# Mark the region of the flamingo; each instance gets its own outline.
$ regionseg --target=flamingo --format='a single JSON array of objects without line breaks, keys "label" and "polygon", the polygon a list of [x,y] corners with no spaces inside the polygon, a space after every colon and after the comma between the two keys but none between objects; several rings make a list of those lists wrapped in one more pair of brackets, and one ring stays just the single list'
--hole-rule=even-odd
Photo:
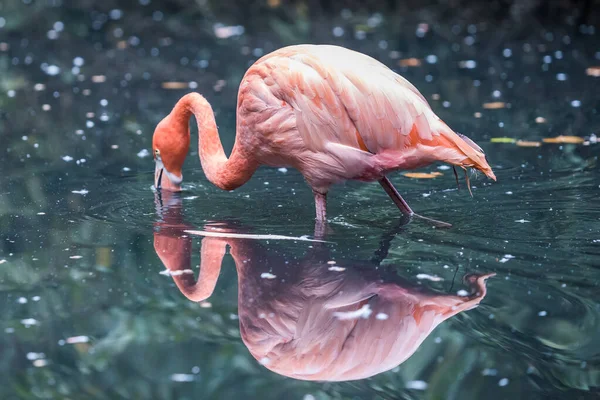
[{"label": "flamingo", "polygon": [[224,190],[233,190],[247,182],[259,166],[290,167],[299,170],[314,193],[316,222],[326,224],[326,196],[332,184],[347,180],[378,181],[400,210],[408,216],[417,216],[386,176],[392,171],[418,168],[439,161],[462,167],[470,190],[466,168],[480,170],[489,178],[497,180],[482,149],[466,136],[456,133],[435,114],[422,94],[408,81],[371,57],[342,47],[327,45],[298,45],[282,48],[262,57],[249,68],[240,84],[237,101],[236,139],[230,157],[226,156],[221,143],[214,114],[210,104],[202,95],[194,92],[184,95],[165,118],[156,126],[152,144],[155,163],[155,188],[170,191],[181,191],[182,169],[190,144],[189,119],[193,114],[197,122],[199,135],[199,155],[203,171],[210,182]]}]

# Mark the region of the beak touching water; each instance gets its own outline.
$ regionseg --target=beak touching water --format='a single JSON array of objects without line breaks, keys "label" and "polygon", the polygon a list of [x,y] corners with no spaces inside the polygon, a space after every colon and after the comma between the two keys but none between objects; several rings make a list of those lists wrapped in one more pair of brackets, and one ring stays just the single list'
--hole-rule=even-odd
[{"label": "beak touching water", "polygon": [[[165,190],[175,192],[181,191],[181,187],[180,184],[182,180],[181,177],[178,177],[170,173],[165,169],[163,164],[160,159],[155,159],[154,186],[156,190]],[[178,183],[174,183],[174,181]]]}]

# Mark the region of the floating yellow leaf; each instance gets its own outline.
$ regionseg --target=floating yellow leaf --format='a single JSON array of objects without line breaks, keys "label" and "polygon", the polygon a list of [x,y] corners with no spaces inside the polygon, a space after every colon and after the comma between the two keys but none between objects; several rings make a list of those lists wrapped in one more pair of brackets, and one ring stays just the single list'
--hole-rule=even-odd
[{"label": "floating yellow leaf", "polygon": [[514,143],[517,141],[513,138],[505,137],[494,137],[496,138],[491,138],[490,142],[491,141],[493,143]]},{"label": "floating yellow leaf", "polygon": [[517,146],[524,147],[539,147],[541,146],[541,142],[537,141],[530,141],[518,140],[516,143]]},{"label": "floating yellow leaf", "polygon": [[161,86],[162,86],[163,89],[185,89],[189,87],[189,84],[186,82],[176,82],[172,81],[174,82],[163,82]]},{"label": "floating yellow leaf", "polygon": [[442,175],[444,175],[440,172],[435,171],[435,172],[426,173],[422,172],[413,172],[403,173],[403,175],[409,178],[422,179],[431,179]]},{"label": "floating yellow leaf", "polygon": [[599,77],[600,77],[600,66],[593,66],[595,67],[590,67],[586,69],[586,73],[588,76]]},{"label": "floating yellow leaf", "polygon": [[501,109],[506,107],[506,103],[502,102],[491,102],[487,103],[483,103],[483,108],[486,109]]},{"label": "floating yellow leaf", "polygon": [[561,135],[554,138],[545,138],[544,137],[543,142],[548,143],[564,143],[575,144],[579,144],[584,142],[584,139],[580,137],[574,136],[565,136]]},{"label": "floating yellow leaf", "polygon": [[406,59],[402,59],[397,63],[401,66],[410,67],[416,67],[421,65],[421,60],[416,58],[410,58]]}]

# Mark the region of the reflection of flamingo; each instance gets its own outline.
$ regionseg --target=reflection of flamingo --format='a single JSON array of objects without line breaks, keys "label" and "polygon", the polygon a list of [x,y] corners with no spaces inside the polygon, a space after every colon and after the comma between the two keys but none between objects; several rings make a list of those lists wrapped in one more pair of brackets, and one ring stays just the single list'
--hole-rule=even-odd
[{"label": "reflection of flamingo", "polygon": [[[477,306],[486,294],[485,280],[494,274],[468,276],[465,281],[475,290],[471,296],[465,297],[441,294],[384,276],[371,266],[337,264],[347,268],[343,271],[331,271],[325,247],[316,247],[313,252],[301,260],[268,251],[254,240],[210,237],[202,239],[200,274],[197,282],[191,273],[178,273],[190,267],[191,238],[180,235],[187,226],[179,221],[179,232],[174,217],[181,214],[174,212],[154,234],[155,250],[183,294],[192,301],[203,301],[211,295],[215,287],[227,245],[229,245],[237,268],[239,287],[238,307],[241,337],[251,354],[269,369],[281,375],[306,380],[344,381],[365,378],[393,368],[409,358],[438,324],[459,313]],[[275,275],[275,279],[262,279],[261,274],[266,272]]]},{"label": "reflection of flamingo", "polygon": [[404,214],[415,214],[386,177],[387,172],[402,169],[414,169],[440,160],[463,168],[474,167],[495,180],[495,176],[479,146],[465,136],[456,133],[435,115],[425,99],[413,85],[379,62],[365,55],[339,47],[302,45],[283,48],[261,58],[246,73],[241,83],[238,96],[236,141],[230,157],[226,157],[219,136],[212,108],[205,98],[194,92],[181,98],[170,114],[157,125],[153,138],[153,150],[156,163],[155,187],[178,191],[182,180],[182,166],[190,144],[189,119],[193,113],[197,121],[199,133],[199,154],[203,170],[210,181],[221,189],[232,190],[247,182],[259,165],[292,166],[301,172],[314,192],[317,221],[324,222],[326,218],[326,195],[331,184],[345,180],[378,181]]}]

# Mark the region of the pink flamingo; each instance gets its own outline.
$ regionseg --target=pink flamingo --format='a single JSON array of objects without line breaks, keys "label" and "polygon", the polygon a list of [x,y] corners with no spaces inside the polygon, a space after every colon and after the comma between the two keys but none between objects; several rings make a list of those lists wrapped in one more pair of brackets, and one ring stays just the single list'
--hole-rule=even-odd
[{"label": "pink flamingo", "polygon": [[190,143],[189,120],[193,113],[197,121],[199,134],[199,155],[203,170],[208,180],[221,189],[233,190],[247,182],[260,165],[293,167],[301,172],[314,193],[317,223],[326,223],[326,196],[332,184],[346,180],[378,181],[402,212],[410,216],[415,214],[386,176],[390,171],[419,168],[436,161],[446,162],[464,169],[471,167],[479,170],[492,179],[496,178],[481,148],[468,138],[453,131],[433,112],[425,99],[413,85],[381,63],[363,54],[340,47],[327,45],[300,45],[282,48],[261,58],[246,72],[239,89],[237,104],[237,135],[230,158],[226,156],[220,140],[213,111],[207,100],[198,93],[190,93],[182,97],[171,112],[157,125],[153,138],[153,150],[155,161],[155,188],[178,191],[182,180],[182,168]]}]

